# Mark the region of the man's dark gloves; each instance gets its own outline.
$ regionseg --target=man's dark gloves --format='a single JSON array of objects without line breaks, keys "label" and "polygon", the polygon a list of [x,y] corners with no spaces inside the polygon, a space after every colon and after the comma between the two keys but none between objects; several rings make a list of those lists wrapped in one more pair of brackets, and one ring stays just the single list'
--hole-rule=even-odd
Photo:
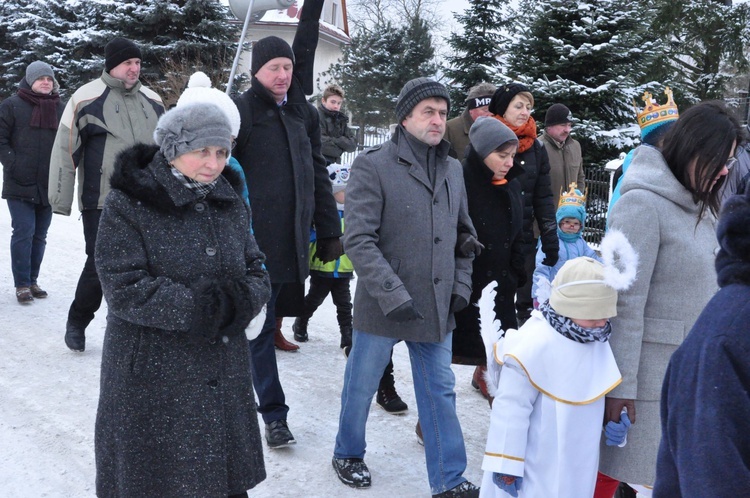
[{"label": "man's dark gloves", "polygon": [[329,238],[322,238],[317,240],[317,249],[316,256],[324,263],[334,261],[342,256],[343,252],[343,247],[339,237],[331,237]]},{"label": "man's dark gloves", "polygon": [[411,299],[404,303],[387,314],[386,317],[397,322],[402,322],[411,321],[419,319],[424,319],[424,317],[415,306],[413,300]]},{"label": "man's dark gloves", "polygon": [[480,255],[485,246],[481,243],[472,235],[469,233],[463,232],[458,234],[457,241],[456,252],[462,257],[467,258],[473,255],[476,257]]},{"label": "man's dark gloves", "polygon": [[548,252],[550,253],[545,252],[545,257],[542,261],[542,264],[551,267],[555,266],[559,259],[559,255],[557,250],[553,251]]},{"label": "man's dark gloves", "polygon": [[456,313],[462,310],[468,306],[468,301],[461,296],[456,294],[452,294],[450,304],[450,313]]}]

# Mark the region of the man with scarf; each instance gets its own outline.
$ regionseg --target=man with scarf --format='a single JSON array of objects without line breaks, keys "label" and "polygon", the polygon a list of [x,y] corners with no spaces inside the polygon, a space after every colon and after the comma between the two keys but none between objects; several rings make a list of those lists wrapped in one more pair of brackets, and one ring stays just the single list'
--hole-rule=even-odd
[{"label": "man with scarf", "polygon": [[17,301],[22,304],[29,304],[36,298],[45,298],[48,294],[37,283],[46,244],[46,238],[52,215],[47,193],[50,157],[60,117],[64,108],[60,100],[58,83],[51,68],[46,62],[34,61],[26,68],[25,77],[20,80],[18,93],[3,101],[0,107],[0,161],[3,165],[3,181],[2,198],[7,200],[13,231],[11,238],[11,263]]}]

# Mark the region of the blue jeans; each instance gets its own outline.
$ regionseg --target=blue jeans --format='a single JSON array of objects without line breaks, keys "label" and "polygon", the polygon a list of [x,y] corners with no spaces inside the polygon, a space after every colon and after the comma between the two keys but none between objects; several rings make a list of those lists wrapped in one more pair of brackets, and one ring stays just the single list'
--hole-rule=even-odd
[{"label": "blue jeans", "polygon": [[[455,409],[455,377],[450,367],[452,336],[450,332],[442,343],[416,342],[406,342],[409,352],[420,424],[422,429],[429,483],[433,494],[437,494],[453,488],[466,480],[463,476],[467,463],[465,447],[462,433]],[[347,362],[341,399],[339,426],[334,453],[335,458],[364,458],[366,446],[365,431],[370,406],[383,371],[390,359],[391,351],[398,340],[353,330],[353,346]]]},{"label": "blue jeans", "polygon": [[271,298],[267,304],[266,317],[261,333],[253,340],[249,341],[249,347],[251,363],[251,369],[253,384],[258,397],[258,412],[262,415],[264,422],[268,424],[277,420],[286,420],[289,409],[285,402],[285,396],[279,379],[274,342],[274,334],[276,327],[275,306],[282,284],[272,284]]},{"label": "blue jeans", "polygon": [[37,282],[46,246],[47,233],[52,217],[52,207],[15,199],[7,199],[8,206],[12,221],[12,233],[10,245],[11,257],[11,264],[15,287],[27,287]]}]

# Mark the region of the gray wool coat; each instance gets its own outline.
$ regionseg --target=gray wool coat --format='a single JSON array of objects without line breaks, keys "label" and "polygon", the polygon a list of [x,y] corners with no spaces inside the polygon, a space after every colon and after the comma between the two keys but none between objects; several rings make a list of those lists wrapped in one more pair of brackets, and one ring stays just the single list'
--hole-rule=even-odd
[{"label": "gray wool coat", "polygon": [[[458,161],[446,155],[450,146],[444,139],[437,147],[436,173],[434,187],[407,141],[405,130],[400,125],[390,140],[359,155],[353,163],[347,189],[345,248],[359,279],[354,299],[354,328],[375,335],[419,342],[441,342],[455,327],[455,320],[449,309],[452,293],[470,301],[472,258],[458,257],[455,250],[459,227],[477,236],[469,215],[462,169]],[[412,298],[425,319],[401,323],[388,319],[386,315]]]},{"label": "gray wool coat", "polygon": [[705,306],[718,289],[713,260],[718,249],[715,233],[715,219],[709,212],[698,222],[699,205],[694,202],[691,193],[680,184],[671,172],[657,149],[642,145],[636,151],[627,174],[622,181],[622,196],[612,209],[610,216],[610,227],[623,232],[640,256],[636,280],[628,290],[619,293],[616,317],[611,320],[612,328],[610,343],[623,379],[622,383],[607,395],[614,398],[635,399],[637,422],[630,428],[627,445],[623,448],[601,445],[600,471],[616,479],[635,484],[654,485],[656,460],[661,435],[659,408],[662,384],[671,355],[683,341]]},{"label": "gray wool coat", "polygon": [[211,341],[195,332],[195,322],[213,311],[194,289],[196,281],[241,282],[247,291],[247,316],[255,316],[270,297],[270,282],[263,265],[263,256],[249,231],[250,211],[232,187],[239,188],[238,175],[226,168],[213,191],[201,200],[176,179],[156,146],[137,145],[119,156],[101,217],[95,254],[96,265],[109,308],[102,355],[100,395],[95,431],[98,497],[223,497],[250,489],[266,477],[250,370],[247,340],[241,324],[238,334]]}]

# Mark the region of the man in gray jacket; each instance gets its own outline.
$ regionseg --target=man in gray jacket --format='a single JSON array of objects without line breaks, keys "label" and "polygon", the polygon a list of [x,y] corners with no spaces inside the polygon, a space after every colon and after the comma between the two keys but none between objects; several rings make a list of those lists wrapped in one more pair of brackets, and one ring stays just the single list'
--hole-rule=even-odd
[{"label": "man in gray jacket", "polygon": [[452,334],[455,324],[453,313],[466,306],[470,295],[472,258],[456,255],[456,245],[458,232],[477,236],[469,216],[461,165],[448,155],[449,143],[443,139],[450,100],[444,85],[429,79],[417,78],[406,83],[397,99],[396,112],[399,124],[390,140],[359,155],[353,163],[347,198],[347,225],[344,237],[345,248],[359,278],[354,300],[353,346],[346,366],[338,431],[332,464],[340,480],[355,489],[371,486],[370,472],[364,462],[366,421],[371,402],[394,345],[403,339],[410,352],[415,392],[423,435],[429,482],[433,495],[440,497],[478,497],[478,489],[462,476],[467,463],[464,442],[455,408],[454,377],[450,367]]},{"label": "man in gray jacket", "polygon": [[100,216],[104,200],[110,189],[109,180],[113,171],[115,155],[138,142],[153,143],[153,133],[159,117],[165,111],[160,96],[139,82],[142,55],[139,47],[128,39],[116,37],[105,46],[105,68],[100,77],[78,89],[69,100],[61,118],[51,156],[48,194],[53,213],[70,216],[76,175],[78,173],[78,192],[87,258],[68,315],[64,342],[72,351],[83,352],[85,348],[85,330],[101,305],[102,291],[94,263],[94,251]]}]

